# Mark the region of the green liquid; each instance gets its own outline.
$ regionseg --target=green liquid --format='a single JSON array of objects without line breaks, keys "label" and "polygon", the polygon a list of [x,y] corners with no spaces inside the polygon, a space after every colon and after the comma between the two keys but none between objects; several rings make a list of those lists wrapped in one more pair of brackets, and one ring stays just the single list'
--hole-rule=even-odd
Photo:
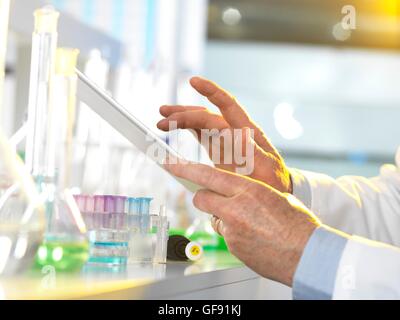
[{"label": "green liquid", "polygon": [[42,268],[46,266],[53,266],[57,271],[64,272],[73,272],[80,271],[84,265],[87,261],[89,256],[89,247],[88,243],[84,242],[79,242],[75,243],[71,242],[53,241],[46,241],[40,246],[36,255],[35,264],[35,268]]}]

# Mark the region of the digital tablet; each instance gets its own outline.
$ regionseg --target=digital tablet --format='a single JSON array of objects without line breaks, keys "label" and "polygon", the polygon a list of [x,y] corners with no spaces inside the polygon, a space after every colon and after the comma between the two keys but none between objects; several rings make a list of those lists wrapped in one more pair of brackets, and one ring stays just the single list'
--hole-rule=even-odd
[{"label": "digital tablet", "polygon": [[[142,152],[148,156],[162,168],[162,163],[153,152],[148,152],[152,147],[153,151],[155,147],[167,156],[170,155],[176,158],[182,158],[178,153],[159,137],[150,129],[110,96],[107,92],[98,86],[79,70],[76,70],[78,78],[78,99],[89,106],[97,114]],[[180,179],[175,177],[185,188],[192,192],[198,191],[200,187],[186,180]]]}]

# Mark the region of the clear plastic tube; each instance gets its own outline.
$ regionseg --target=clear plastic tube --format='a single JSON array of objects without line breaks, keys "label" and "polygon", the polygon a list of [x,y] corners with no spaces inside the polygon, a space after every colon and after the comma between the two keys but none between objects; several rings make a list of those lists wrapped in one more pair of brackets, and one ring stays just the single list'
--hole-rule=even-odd
[{"label": "clear plastic tube", "polygon": [[56,122],[57,134],[56,133],[58,149],[56,162],[57,178],[56,184],[59,191],[71,187],[70,182],[72,174],[72,165],[73,132],[76,115],[77,76],[75,71],[79,54],[79,49],[59,48],[56,55],[56,74],[54,88],[54,94],[57,99],[55,106],[56,116],[53,120]]},{"label": "clear plastic tube", "polygon": [[31,73],[30,80],[29,106],[28,113],[28,133],[26,147],[26,163],[28,168],[37,182],[43,182],[54,183],[55,167],[55,140],[56,138],[54,133],[55,127],[53,119],[53,104],[52,87],[55,70],[56,52],[58,35],[57,28],[59,13],[51,7],[45,7],[34,12],[35,22],[35,28],[32,41]]},{"label": "clear plastic tube", "polygon": [[167,253],[169,233],[169,224],[165,206],[161,206],[159,215],[156,220],[157,233],[156,236],[156,241],[153,260],[156,263],[161,263],[163,264],[167,262]]},{"label": "clear plastic tube", "polygon": [[139,198],[140,208],[140,216],[141,224],[140,228],[142,233],[145,234],[149,232],[150,222],[150,206],[153,199],[151,198]]},{"label": "clear plastic tube", "polygon": [[8,28],[9,14],[10,0],[0,0],[0,115],[2,114],[3,96],[3,89],[5,73],[5,66],[6,54],[7,42]]}]

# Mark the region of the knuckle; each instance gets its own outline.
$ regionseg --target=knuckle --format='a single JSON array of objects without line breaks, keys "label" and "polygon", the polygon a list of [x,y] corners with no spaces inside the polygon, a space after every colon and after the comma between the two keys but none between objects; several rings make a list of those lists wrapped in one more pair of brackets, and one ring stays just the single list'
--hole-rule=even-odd
[{"label": "knuckle", "polygon": [[203,174],[201,176],[201,183],[204,184],[213,185],[215,178],[215,173],[213,169],[209,167],[204,166]]},{"label": "knuckle", "polygon": [[264,185],[257,183],[249,183],[247,186],[248,194],[252,196],[252,198],[260,199],[268,190]]},{"label": "knuckle", "polygon": [[226,218],[225,219],[234,230],[239,229],[242,223],[242,213],[241,215],[242,210],[240,202],[233,201],[231,204],[220,209]]},{"label": "knuckle", "polygon": [[241,232],[246,227],[246,223],[244,217],[242,216],[237,215],[233,215],[230,221],[231,226],[236,230],[238,231],[236,232]]},{"label": "knuckle", "polygon": [[179,124],[180,120],[180,115],[176,113],[171,115],[167,118],[167,119],[170,126],[175,123]]},{"label": "knuckle", "polygon": [[206,198],[205,194],[203,190],[197,191],[193,199],[193,204],[199,209],[204,206],[206,199]]},{"label": "knuckle", "polygon": [[184,112],[179,112],[181,113],[176,113],[171,116],[170,119],[176,123],[178,128],[185,129],[187,120]]},{"label": "knuckle", "polygon": [[208,126],[210,123],[212,116],[207,112],[209,111],[204,111],[199,118],[199,122],[200,122],[202,128],[208,128]]},{"label": "knuckle", "polygon": [[232,96],[227,92],[221,89],[221,90],[216,91],[215,96],[220,99],[232,99]]}]

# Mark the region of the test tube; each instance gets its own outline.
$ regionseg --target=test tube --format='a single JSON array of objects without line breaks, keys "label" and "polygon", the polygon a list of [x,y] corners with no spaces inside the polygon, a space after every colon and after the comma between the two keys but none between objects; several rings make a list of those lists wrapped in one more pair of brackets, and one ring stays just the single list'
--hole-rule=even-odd
[{"label": "test tube", "polygon": [[151,201],[154,199],[150,198],[138,198],[139,204],[139,211],[141,215],[149,215],[150,213],[150,207]]},{"label": "test tube", "polygon": [[54,94],[57,99],[57,103],[54,107],[54,119],[56,130],[57,145],[60,146],[57,150],[56,160],[57,180],[57,186],[59,190],[64,190],[70,186],[71,171],[72,165],[73,132],[75,119],[76,107],[77,79],[76,68],[79,52],[77,49],[63,48],[58,48],[56,55],[56,64],[54,86]]},{"label": "test tube", "polygon": [[140,214],[139,209],[140,211],[140,203],[138,199],[136,198],[130,197],[129,199],[128,197],[126,201],[127,211],[129,215],[138,215]]},{"label": "test tube", "polygon": [[99,229],[103,228],[103,217],[105,213],[105,207],[104,200],[104,196],[102,196],[96,195],[98,196],[94,196],[94,212],[93,217],[94,229]]},{"label": "test tube", "polygon": [[125,220],[126,212],[125,204],[126,200],[126,197],[120,196],[98,196],[100,195],[94,197],[94,221],[95,219],[94,228],[97,229],[121,230],[125,230],[126,224],[126,218]]},{"label": "test tube", "polygon": [[55,127],[53,119],[53,96],[52,87],[55,70],[56,54],[58,35],[57,30],[59,13],[51,7],[47,6],[34,12],[35,22],[35,27],[32,40],[32,49],[28,117],[28,131],[26,147],[26,165],[34,177],[38,181],[45,181],[49,183],[54,183],[55,167],[55,143],[56,139],[54,132]]},{"label": "test tube", "polygon": [[9,20],[9,16],[10,0],[0,0],[0,115],[2,114],[3,96],[5,72],[6,52],[7,46],[8,24]]},{"label": "test tube", "polygon": [[138,199],[137,198],[129,197],[131,198],[127,198],[126,202],[127,220],[127,226],[132,237],[135,233],[136,233],[140,231],[140,203]]},{"label": "test tube", "polygon": [[150,204],[152,200],[151,198],[127,198],[128,226],[130,241],[129,247],[130,251],[129,260],[133,263],[151,262],[154,257],[153,246],[152,242],[153,236],[150,231]]},{"label": "test tube", "polygon": [[125,229],[126,201],[126,197],[120,196],[102,196],[98,195],[94,197],[93,207],[94,211],[93,216],[95,221],[93,230],[89,232],[90,244],[90,254],[89,263],[93,264],[118,265],[122,265],[127,263],[129,252],[129,232]]},{"label": "test tube", "polygon": [[166,212],[166,206],[161,206],[159,215],[157,218],[157,222],[156,247],[155,246],[153,261],[156,263],[166,263],[167,259],[167,253],[169,233],[169,224]]},{"label": "test tube", "polygon": [[105,196],[105,210],[107,219],[104,227],[117,230],[122,230],[125,226],[125,213],[126,215],[125,205],[126,197],[120,196]]},{"label": "test tube", "polygon": [[127,198],[123,196],[117,196],[115,197],[116,207],[116,225],[117,229],[126,229],[127,225],[127,212],[125,206],[126,200]]},{"label": "test tube", "polygon": [[150,198],[138,198],[139,204],[140,223],[141,233],[145,234],[149,232],[150,220],[150,207],[151,201],[154,199]]}]

